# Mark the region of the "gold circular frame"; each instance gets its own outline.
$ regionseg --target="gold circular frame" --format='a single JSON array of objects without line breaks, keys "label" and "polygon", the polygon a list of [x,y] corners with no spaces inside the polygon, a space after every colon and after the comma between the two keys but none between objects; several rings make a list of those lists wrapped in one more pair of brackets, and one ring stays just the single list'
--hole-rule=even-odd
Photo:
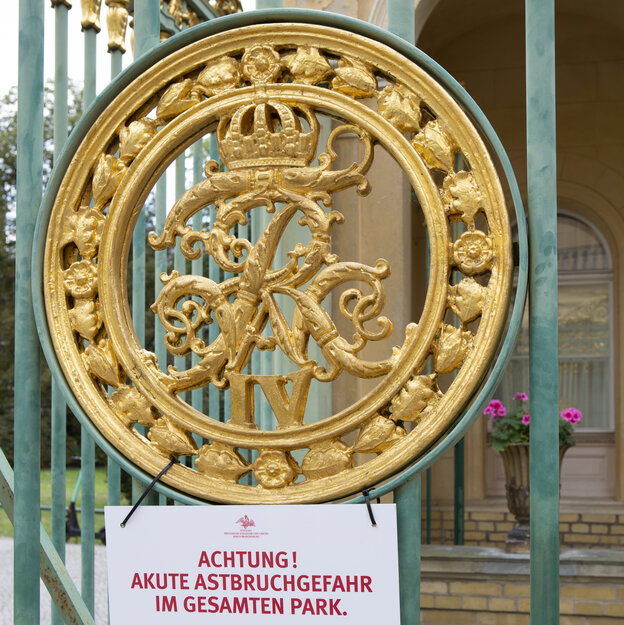
[{"label": "gold circular frame", "polygon": [[[483,379],[501,337],[512,284],[511,238],[505,202],[496,170],[479,134],[459,106],[426,72],[390,48],[363,37],[319,25],[285,24],[251,26],[208,37],[171,54],[122,91],[110,104],[86,136],[67,171],[52,209],[45,255],[45,297],[48,320],[58,358],[75,395],[100,432],[127,457],[151,474],[159,473],[171,453],[196,456],[196,469],[176,464],[163,479],[173,487],[203,499],[235,503],[286,503],[323,501],[343,497],[385,479],[411,463],[450,427]],[[405,172],[423,208],[431,244],[430,285],[420,320],[407,328],[405,342],[388,361],[376,387],[345,410],[311,424],[265,431],[210,419],[180,399],[136,338],[127,297],[126,270],[132,235],[141,207],[163,171],[184,149],[215,128],[216,122],[251,104],[258,109],[267,102],[287,112],[296,106],[323,113],[358,128],[373,143],[381,143]],[[245,174],[273,170],[277,186],[284,185],[283,165],[251,164]],[[451,372],[456,376],[445,392],[438,387],[438,378]],[[190,432],[209,440],[200,450],[193,448]],[[259,485],[239,484],[240,477],[252,471]],[[239,450],[257,450],[258,456],[252,464]],[[306,448],[304,461],[297,463],[290,452]],[[460,154],[465,167],[456,172],[455,161]],[[136,423],[148,427],[148,437],[136,430]],[[349,446],[343,439],[352,431],[356,441]]]}]

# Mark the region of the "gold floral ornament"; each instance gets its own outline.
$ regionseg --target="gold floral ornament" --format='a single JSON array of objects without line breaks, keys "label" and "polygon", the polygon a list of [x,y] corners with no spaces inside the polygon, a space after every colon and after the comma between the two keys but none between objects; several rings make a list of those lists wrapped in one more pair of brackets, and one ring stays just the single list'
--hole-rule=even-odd
[{"label": "gold floral ornament", "polygon": [[265,488],[270,489],[281,488],[293,483],[300,471],[299,467],[294,460],[289,454],[282,451],[274,450],[262,450],[252,465],[254,475],[260,485]]},{"label": "gold floral ornament", "polygon": [[110,154],[102,154],[99,159],[96,166],[93,178],[93,195],[96,210],[102,210],[107,203],[111,200],[126,171],[126,167],[121,160]]},{"label": "gold floral ornament", "polygon": [[462,234],[458,240],[453,245],[453,255],[456,263],[462,272],[470,275],[484,272],[490,268],[494,257],[493,240],[482,231],[469,231]]},{"label": "gold floral ornament", "polygon": [[74,262],[64,273],[64,278],[65,288],[71,296],[77,299],[81,299],[90,298],[94,296],[97,290],[97,280],[98,278],[97,267],[93,262],[86,260]]},{"label": "gold floral ornament", "polygon": [[[155,476],[174,454],[193,457],[192,466],[174,465],[162,479],[172,487],[209,501],[245,503],[316,502],[341,498],[388,478],[422,454],[451,427],[486,372],[503,328],[512,279],[511,236],[502,189],[486,146],[460,106],[423,70],[390,48],[355,34],[312,24],[280,26],[264,24],[210,36],[175,51],[119,92],[84,136],[57,194],[46,236],[44,289],[50,331],[69,385],[99,432],[141,468]],[[390,264],[381,257],[370,264],[342,257],[333,235],[338,227],[348,236],[353,223],[332,206],[337,193],[352,190],[365,197],[377,180],[369,179],[376,152],[384,150],[403,170],[422,209],[430,241],[430,279],[422,314],[404,327],[397,327],[385,307]],[[188,146],[207,139],[210,132],[221,159],[205,161],[203,178],[186,189],[169,208],[164,226],[146,237],[152,250],[180,250],[187,260],[201,259],[228,276],[224,281],[167,267],[160,292],[150,308],[164,331],[168,356],[182,358],[170,368],[138,341],[128,301],[127,262],[139,209],[161,173]],[[345,376],[373,381],[370,392],[334,414],[307,415],[308,398]],[[185,401],[185,392],[205,387],[231,410],[222,416],[203,414]],[[285,369],[261,374],[251,366],[254,354],[266,350],[278,351]],[[349,139],[357,162],[341,164],[340,149]],[[253,412],[260,397],[273,415],[268,421]],[[198,228],[194,217],[210,207],[211,219]],[[243,229],[260,213],[266,227]],[[465,230],[453,239],[451,223],[462,220]],[[454,172],[454,163],[460,155],[469,172]],[[321,133],[323,116],[333,119],[329,134]],[[366,345],[384,340],[375,359]],[[302,236],[285,249],[286,231]],[[439,377],[453,372],[453,380],[439,384]],[[384,206],[367,206],[365,211],[384,211]],[[455,313],[459,328],[447,323]]]},{"label": "gold floral ornament", "polygon": [[262,84],[275,81],[281,70],[279,56],[273,47],[267,44],[261,44],[250,47],[243,56],[241,63],[244,76],[255,83]]}]

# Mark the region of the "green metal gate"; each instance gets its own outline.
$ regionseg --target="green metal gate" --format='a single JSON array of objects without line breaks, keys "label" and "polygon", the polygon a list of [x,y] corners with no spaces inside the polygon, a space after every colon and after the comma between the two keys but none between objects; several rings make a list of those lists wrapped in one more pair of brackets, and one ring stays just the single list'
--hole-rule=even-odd
[{"label": "green metal gate", "polygon": [[[15,473],[1,457],[2,504],[15,526],[14,611],[16,625],[39,623],[39,576],[44,579],[57,606],[52,623],[92,623],[94,599],[94,435],[85,427],[82,438],[82,591],[80,596],[63,566],[65,538],[65,407],[59,387],[53,387],[52,470],[52,536],[50,541],[39,522],[40,378],[40,350],[35,319],[41,308],[33,307],[31,292],[39,290],[41,249],[31,252],[36,239],[35,224],[41,198],[43,135],[43,0],[20,0],[20,25],[15,346]],[[526,0],[528,201],[531,250],[530,267],[524,248],[520,257],[519,284],[530,281],[531,357],[531,624],[553,625],[559,621],[558,571],[559,563],[558,502],[557,311],[551,294],[556,293],[556,208],[554,62],[554,3],[550,0]],[[393,490],[398,507],[402,623],[420,623],[419,606],[421,473],[447,450],[459,444],[458,465],[463,464],[461,439],[495,388],[503,366],[497,365],[473,405],[439,446],[399,476],[370,494],[376,497]],[[67,125],[67,20],[70,3],[65,0],[53,0],[56,22],[56,53],[55,160],[61,157]],[[134,0],[136,75],[157,58],[163,15],[158,0]],[[390,33],[383,41],[408,56],[417,54],[413,49],[414,18],[413,3],[403,0],[388,0],[388,30],[405,40],[405,44]],[[323,21],[337,27],[379,37],[379,33],[363,24],[335,15],[296,10],[265,12],[265,21]],[[109,504],[119,504],[120,465],[134,475],[134,499],[150,478],[131,467],[105,441],[97,439],[108,455]],[[485,130],[511,180],[514,175],[497,139],[483,115],[449,76],[431,62],[430,67]],[[139,237],[133,247],[133,315],[136,327],[144,327],[144,300],[145,266],[144,241]],[[84,20],[85,107],[96,99],[95,70],[97,23]],[[164,220],[165,185],[162,181],[156,191],[156,221]],[[216,32],[224,18],[239,26],[254,22],[253,13],[218,19],[211,26]],[[111,46],[111,80],[120,73],[122,49]],[[202,21],[215,16],[198,0],[186,4],[197,10]],[[194,174],[197,181],[201,172],[201,146],[194,148]],[[110,10],[125,12],[128,4],[123,0],[106,0]],[[184,189],[185,162],[180,159],[175,183]],[[511,326],[520,324],[522,303],[514,308]],[[169,497],[191,503],[162,487],[159,500]],[[510,334],[500,350],[508,353],[514,345]],[[518,189],[512,186],[516,206],[521,206]],[[210,399],[197,394],[193,398],[194,405]],[[271,10],[276,4],[269,1],[257,4]],[[518,226],[522,240],[524,225],[521,217]],[[88,112],[94,119],[98,103]],[[461,529],[461,514],[456,525]]]}]

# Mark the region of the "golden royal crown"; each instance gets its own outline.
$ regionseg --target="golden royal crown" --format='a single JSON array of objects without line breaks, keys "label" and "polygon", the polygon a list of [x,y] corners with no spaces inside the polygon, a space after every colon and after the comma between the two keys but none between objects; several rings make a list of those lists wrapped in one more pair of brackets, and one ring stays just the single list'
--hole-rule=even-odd
[{"label": "golden royal crown", "polygon": [[[253,103],[239,108],[230,116],[223,117],[218,125],[217,135],[219,150],[223,162],[229,170],[253,167],[295,167],[308,165],[315,156],[319,132],[319,124],[314,114],[308,107],[301,105],[294,108],[285,103],[273,100],[260,103]],[[304,123],[309,129],[305,130]]]}]

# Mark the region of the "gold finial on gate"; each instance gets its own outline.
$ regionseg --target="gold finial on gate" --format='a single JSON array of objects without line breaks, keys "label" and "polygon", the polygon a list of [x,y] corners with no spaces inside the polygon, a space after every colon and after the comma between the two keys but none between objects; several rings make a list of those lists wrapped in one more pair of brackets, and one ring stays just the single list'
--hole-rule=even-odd
[{"label": "gold finial on gate", "polygon": [[215,13],[218,16],[222,16],[241,12],[243,11],[242,6],[240,0],[210,0],[208,3],[210,7]]},{"label": "gold finial on gate", "polygon": [[96,30],[96,32],[100,32],[100,14],[101,0],[81,0],[82,13],[83,17],[81,22],[82,30],[84,31],[92,28]]},{"label": "gold finial on gate", "polygon": [[125,43],[126,32],[128,21],[128,16],[129,0],[105,0],[108,7],[107,16],[107,27],[109,36],[108,47],[109,53],[117,49],[124,54],[126,50]]}]

